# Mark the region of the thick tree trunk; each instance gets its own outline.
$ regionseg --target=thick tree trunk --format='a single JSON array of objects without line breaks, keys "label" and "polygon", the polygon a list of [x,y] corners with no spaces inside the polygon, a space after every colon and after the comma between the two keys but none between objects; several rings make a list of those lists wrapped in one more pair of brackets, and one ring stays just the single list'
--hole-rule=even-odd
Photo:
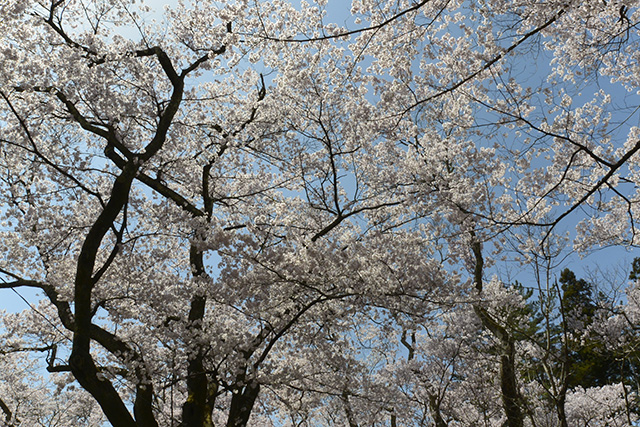
[{"label": "thick tree trunk", "polygon": [[442,417],[440,410],[440,404],[436,395],[429,392],[428,398],[429,396],[429,408],[435,427],[447,427],[447,424]]},{"label": "thick tree trunk", "polygon": [[78,260],[74,285],[75,327],[72,350],[69,360],[71,371],[82,387],[94,397],[113,426],[118,427],[135,427],[136,424],[124,403],[110,381],[99,377],[97,368],[90,353],[91,333],[93,310],[91,298],[94,282],[93,274],[98,251],[105,235],[113,224],[128,199],[131,185],[139,166],[130,162],[124,169],[121,175],[116,178],[111,193],[111,198],[88,232],[81,250]]},{"label": "thick tree trunk", "polygon": [[505,338],[502,343],[503,349],[503,353],[501,357],[501,387],[503,403],[507,419],[507,427],[523,427],[524,423],[524,416],[520,406],[521,402],[521,398],[517,384],[517,378],[515,370],[515,349],[513,341],[509,338]]},{"label": "thick tree trunk", "polygon": [[[501,391],[504,409],[507,420],[505,424],[508,427],[524,427],[524,416],[521,407],[521,397],[518,389],[515,365],[515,348],[513,340],[506,329],[492,318],[485,308],[478,305],[474,305],[474,310],[480,319],[483,326],[491,332],[500,342],[500,371]],[[474,281],[476,289],[479,293],[483,290],[483,259],[481,246],[480,242],[476,241],[472,243],[472,250],[474,254],[476,262],[474,272]],[[474,232],[471,236],[475,238]]]},{"label": "thick tree trunk", "polygon": [[567,419],[565,411],[565,399],[566,393],[562,392],[560,396],[556,403],[556,406],[558,418],[560,423],[560,427],[569,427],[567,421]]},{"label": "thick tree trunk", "polygon": [[14,427],[13,421],[13,416],[12,412],[5,402],[0,398],[0,408],[5,415],[5,419],[4,424],[7,427]]},{"label": "thick tree trunk", "polygon": [[355,419],[349,400],[349,394],[347,390],[344,390],[341,396],[341,398],[344,404],[347,420],[349,427],[358,427],[358,425]]},{"label": "thick tree trunk", "polygon": [[[182,408],[182,427],[210,427],[204,422],[210,419],[210,413],[207,417],[208,404],[207,406],[208,397],[209,383],[204,367],[204,359],[205,349],[198,347],[195,354],[191,355],[187,369],[187,399]],[[192,298],[188,319],[188,330],[192,332],[197,336],[201,332],[202,324],[206,309],[206,297],[198,295]],[[192,268],[192,273],[195,278],[202,277],[206,275],[203,258],[203,253],[193,244],[190,249],[190,261]]]},{"label": "thick tree trunk", "polygon": [[69,360],[72,371],[76,379],[84,389],[91,393],[99,404],[107,418],[113,427],[138,427],[119,395],[112,385],[109,381],[99,379],[97,373],[97,369],[89,353],[75,350],[72,353]]},{"label": "thick tree trunk", "polygon": [[240,392],[233,394],[228,418],[227,427],[245,427],[247,424],[249,419],[256,399],[259,393],[260,386],[254,379]]}]

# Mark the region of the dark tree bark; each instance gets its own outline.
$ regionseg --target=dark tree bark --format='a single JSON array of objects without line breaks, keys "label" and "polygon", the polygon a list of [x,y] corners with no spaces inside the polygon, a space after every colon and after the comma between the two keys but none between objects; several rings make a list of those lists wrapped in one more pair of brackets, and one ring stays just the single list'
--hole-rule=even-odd
[{"label": "dark tree bark", "polygon": [[256,399],[259,393],[260,387],[259,382],[252,380],[240,391],[233,393],[231,403],[227,424],[227,427],[243,427],[247,425],[249,419]]},{"label": "dark tree bark", "polygon": [[[507,419],[505,425],[507,427],[524,427],[524,415],[521,408],[522,400],[518,387],[515,365],[515,348],[514,341],[509,332],[490,315],[485,308],[477,304],[474,304],[474,310],[480,319],[483,326],[487,329],[499,340],[500,346],[500,375],[501,391],[504,410]],[[474,281],[476,289],[481,294],[483,286],[483,260],[481,243],[475,240],[472,244],[472,250],[475,258]],[[472,237],[475,237],[472,232]]]}]

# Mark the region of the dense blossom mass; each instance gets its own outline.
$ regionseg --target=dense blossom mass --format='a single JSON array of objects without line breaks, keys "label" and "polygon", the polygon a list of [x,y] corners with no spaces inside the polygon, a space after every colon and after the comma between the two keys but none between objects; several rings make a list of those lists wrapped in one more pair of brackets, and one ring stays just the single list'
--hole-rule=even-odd
[{"label": "dense blossom mass", "polygon": [[158,2],[135,0],[2,0],[0,14],[0,292],[37,290],[26,311],[0,314],[0,424],[5,427],[32,426],[424,426],[550,427],[639,425],[640,259],[617,276],[579,277],[562,263],[567,254],[611,246],[637,246],[640,211],[640,2],[636,0],[457,0],[249,1],[179,0],[157,10]]}]

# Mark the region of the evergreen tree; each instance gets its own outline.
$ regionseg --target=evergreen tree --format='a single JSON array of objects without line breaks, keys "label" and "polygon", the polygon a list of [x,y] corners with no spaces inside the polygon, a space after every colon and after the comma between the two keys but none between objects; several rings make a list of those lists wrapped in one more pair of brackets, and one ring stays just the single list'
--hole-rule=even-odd
[{"label": "evergreen tree", "polygon": [[613,351],[609,349],[599,338],[588,332],[588,327],[593,323],[597,305],[594,299],[593,285],[583,279],[578,279],[573,271],[566,269],[561,272],[559,281],[562,289],[561,304],[564,328],[570,338],[567,344],[569,352],[569,389],[577,386],[588,387],[600,386],[620,381],[620,368]]},{"label": "evergreen tree", "polygon": [[635,257],[632,263],[630,275],[629,273],[629,280],[640,280],[640,257]]}]

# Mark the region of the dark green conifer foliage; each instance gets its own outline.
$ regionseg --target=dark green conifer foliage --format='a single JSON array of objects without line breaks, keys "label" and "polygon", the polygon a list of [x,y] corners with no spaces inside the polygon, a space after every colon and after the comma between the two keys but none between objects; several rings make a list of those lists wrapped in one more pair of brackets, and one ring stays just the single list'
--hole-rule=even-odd
[{"label": "dark green conifer foliage", "polygon": [[568,344],[569,354],[569,388],[580,386],[585,388],[614,383],[620,381],[620,366],[614,354],[597,335],[597,331],[589,330],[594,320],[597,304],[594,298],[593,286],[584,279],[578,279],[571,270],[566,269],[561,272],[559,280],[562,290],[561,305],[564,318],[564,324],[570,337]]}]

